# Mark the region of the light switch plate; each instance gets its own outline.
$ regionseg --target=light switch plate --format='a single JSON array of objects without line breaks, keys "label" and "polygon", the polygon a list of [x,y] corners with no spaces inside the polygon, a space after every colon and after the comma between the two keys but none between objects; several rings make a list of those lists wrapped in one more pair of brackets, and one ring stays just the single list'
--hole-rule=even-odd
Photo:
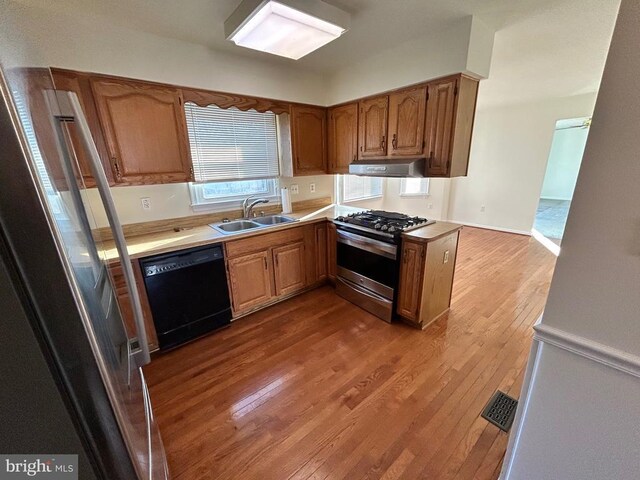
[{"label": "light switch plate", "polygon": [[148,197],[144,197],[142,198],[141,199],[141,203],[143,210],[151,210],[151,199]]},{"label": "light switch plate", "polygon": [[310,190],[310,193],[315,193],[316,191],[316,187],[315,183],[311,183],[309,186]]},{"label": "light switch plate", "polygon": [[299,194],[299,187],[297,184],[293,184],[289,186],[291,187],[290,188],[291,194]]},{"label": "light switch plate", "polygon": [[448,263],[449,259],[449,250],[447,250],[446,252],[445,250],[444,256],[443,263]]}]

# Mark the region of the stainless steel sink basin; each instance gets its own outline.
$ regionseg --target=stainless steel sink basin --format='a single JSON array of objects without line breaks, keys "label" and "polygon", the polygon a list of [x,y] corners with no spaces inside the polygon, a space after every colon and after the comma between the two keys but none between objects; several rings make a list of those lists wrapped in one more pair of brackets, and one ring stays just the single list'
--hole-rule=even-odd
[{"label": "stainless steel sink basin", "polygon": [[253,221],[261,225],[273,225],[293,222],[297,221],[293,218],[281,215],[269,215],[271,216],[259,217],[255,218]]},{"label": "stainless steel sink basin", "polygon": [[248,220],[244,219],[218,223],[210,224],[212,228],[224,234],[231,234],[259,228],[266,228],[285,223],[295,222],[297,219],[281,215],[271,215]]},{"label": "stainless steel sink basin", "polygon": [[238,232],[261,227],[262,225],[253,221],[247,220],[239,220],[223,223],[211,224],[210,226],[215,229],[221,232],[226,234]]}]

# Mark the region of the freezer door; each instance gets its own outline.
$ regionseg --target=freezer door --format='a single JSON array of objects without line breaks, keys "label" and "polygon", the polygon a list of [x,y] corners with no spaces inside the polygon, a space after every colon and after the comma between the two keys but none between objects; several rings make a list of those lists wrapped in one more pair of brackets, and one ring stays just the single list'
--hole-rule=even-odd
[{"label": "freezer door", "polygon": [[[101,228],[108,226],[102,219],[117,222],[108,188],[96,194],[86,190],[74,147],[78,148],[78,142],[71,142],[70,127],[75,128],[74,135],[82,134],[82,129],[88,130],[75,94],[64,93],[73,108],[71,114],[54,87],[48,70],[40,68],[16,68],[3,72],[0,84],[6,103],[0,103],[13,118],[17,133],[27,157],[10,161],[27,162],[31,176],[22,183],[24,188],[35,189],[39,196],[77,307],[111,406],[138,477],[142,479],[168,479],[166,471],[150,467],[154,464],[153,456],[165,460],[160,438],[152,438],[153,414],[148,393],[139,365],[148,359],[148,352],[142,352],[137,346],[137,339],[128,338],[109,273],[109,262],[120,262],[130,267],[125,245],[114,249],[100,237]],[[84,137],[79,148],[90,147],[91,138]],[[123,241],[121,229],[111,234],[118,240]],[[92,386],[77,384],[73,388],[90,390]],[[143,333],[137,337],[146,345],[146,339]],[[83,156],[97,155],[94,148]],[[135,303],[130,307],[134,312],[140,308]],[[116,478],[110,471],[107,478]],[[137,292],[129,297],[137,299]],[[50,295],[56,295],[53,287]]]}]

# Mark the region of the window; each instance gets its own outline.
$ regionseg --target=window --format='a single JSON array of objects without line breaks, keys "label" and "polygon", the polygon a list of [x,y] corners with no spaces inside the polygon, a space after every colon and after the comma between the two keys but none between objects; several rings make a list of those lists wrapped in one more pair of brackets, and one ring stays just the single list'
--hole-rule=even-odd
[{"label": "window", "polygon": [[274,200],[280,199],[277,194],[278,190],[278,184],[277,179],[262,179],[260,180],[249,180],[226,182],[190,183],[190,190],[192,201],[192,208],[195,210],[210,210],[217,206],[222,210],[238,206],[248,196],[253,195],[257,195]]},{"label": "window", "polygon": [[429,191],[429,178],[401,178],[400,196],[427,196]]},{"label": "window", "polygon": [[375,177],[363,177],[352,175],[338,175],[338,192],[340,192],[340,202],[348,202],[368,199],[381,197],[383,193],[383,178]]},{"label": "window", "polygon": [[275,114],[271,112],[241,111],[236,108],[223,109],[213,105],[202,107],[188,102],[185,106],[186,120],[196,183],[189,184],[194,209],[201,209],[217,205],[225,208],[234,206],[247,196],[257,194],[275,197],[277,190],[277,178],[279,174],[279,165]]}]

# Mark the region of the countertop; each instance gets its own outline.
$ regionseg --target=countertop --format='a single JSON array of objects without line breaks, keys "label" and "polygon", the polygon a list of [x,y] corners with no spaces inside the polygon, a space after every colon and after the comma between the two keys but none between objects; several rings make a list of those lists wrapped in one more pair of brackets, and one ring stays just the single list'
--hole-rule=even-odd
[{"label": "countertop", "polygon": [[[126,239],[129,254],[131,258],[140,258],[218,242],[231,241],[256,235],[282,230],[329,219],[330,220],[338,216],[363,211],[363,209],[333,204],[318,210],[297,212],[285,215],[298,219],[298,221],[281,225],[225,235],[207,225],[198,226],[177,231],[169,231],[137,236]],[[463,226],[446,222],[436,222],[436,223],[403,234],[403,237],[417,241],[428,242],[444,236],[462,228]],[[118,256],[114,242],[105,242],[106,260],[117,260]]]}]

